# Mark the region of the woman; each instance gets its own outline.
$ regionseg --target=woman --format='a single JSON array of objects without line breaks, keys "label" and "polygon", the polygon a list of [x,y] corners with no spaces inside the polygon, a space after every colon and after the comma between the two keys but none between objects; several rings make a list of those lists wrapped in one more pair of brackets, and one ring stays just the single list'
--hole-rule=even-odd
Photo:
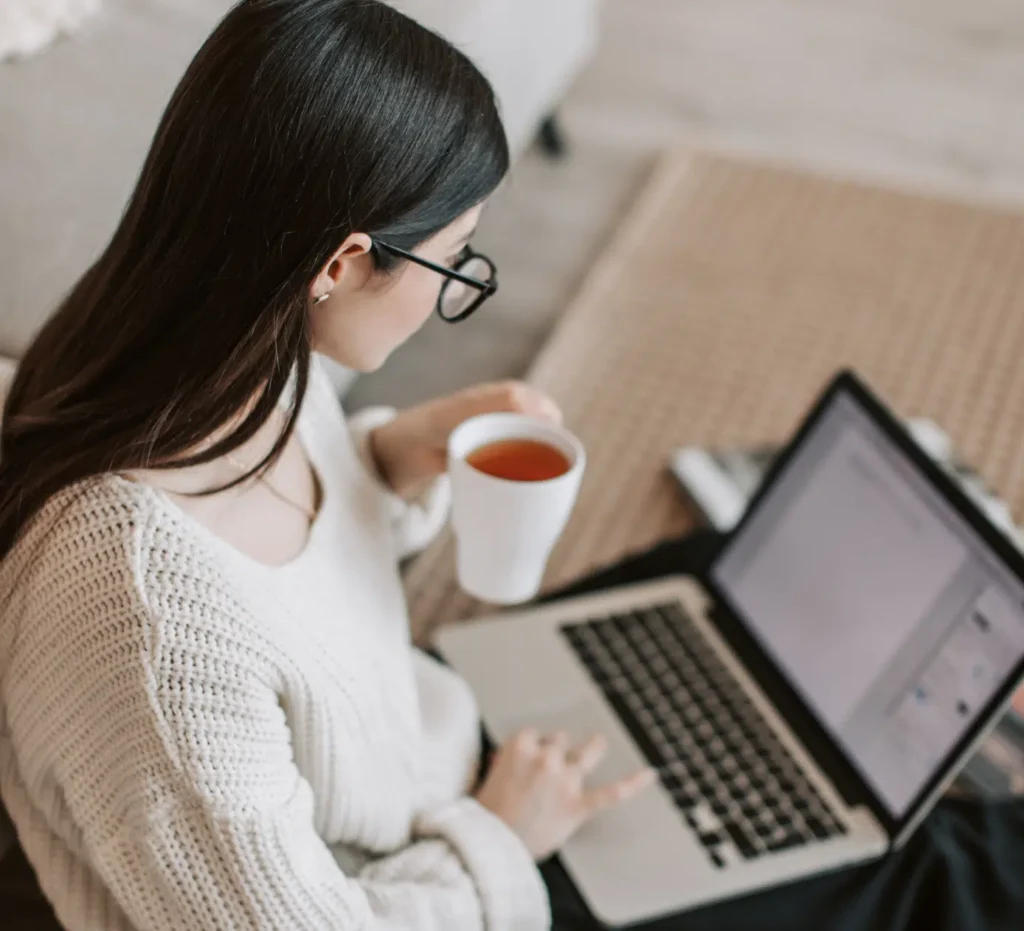
[{"label": "woman", "polygon": [[[485,200],[504,176],[509,158],[491,90],[474,67],[448,44],[376,0],[242,0],[197,54],[168,107],[124,217],[110,244],[38,337],[23,361],[5,408],[0,462],[0,790],[24,851],[5,860],[7,887],[31,865],[61,925],[69,929],[477,929],[539,931],[551,923],[548,889],[561,927],[589,927],[591,922],[556,860],[537,868],[586,818],[644,788],[646,772],[611,786],[584,785],[604,749],[599,736],[575,748],[562,736],[523,732],[498,752],[480,781],[478,725],[471,696],[457,677],[410,646],[397,560],[431,537],[445,513],[444,450],[449,430],[472,413],[508,409],[557,418],[552,401],[520,385],[489,385],[397,414],[375,410],[346,424],[312,350],[358,370],[373,370],[437,309],[453,322],[471,314],[496,287],[493,265],[467,247]],[[768,926],[763,907],[682,918],[675,927]],[[835,900],[811,884],[801,899],[808,927],[819,927]],[[669,550],[672,568],[699,564],[704,543],[695,540]],[[664,552],[591,584],[661,572]]]},{"label": "woman", "polygon": [[464,55],[389,7],[372,0],[246,0],[230,13],[193,61],[167,109],[122,222],[105,252],[79,283],[24,357],[6,405],[0,475],[3,725],[0,742],[3,802],[61,924],[69,928],[538,928],[547,924],[547,895],[533,861],[551,852],[586,815],[639,787],[642,779],[585,793],[580,782],[601,744],[544,750],[555,771],[532,768],[541,751],[536,734],[517,740],[472,798],[480,733],[470,695],[453,675],[410,647],[396,559],[429,538],[444,517],[443,453],[450,428],[473,413],[506,408],[557,417],[553,403],[519,385],[488,386],[402,414],[374,411],[347,426],[311,349],[360,371],[375,369],[440,306],[452,321],[469,314],[494,288],[493,268],[467,246],[486,198],[508,169],[508,151],[491,89]]}]

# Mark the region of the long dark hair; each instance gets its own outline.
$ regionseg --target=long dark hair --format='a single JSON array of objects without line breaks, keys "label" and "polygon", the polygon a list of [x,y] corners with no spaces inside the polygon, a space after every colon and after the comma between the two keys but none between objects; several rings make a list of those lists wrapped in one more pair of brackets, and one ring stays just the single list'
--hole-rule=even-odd
[{"label": "long dark hair", "polygon": [[[358,230],[411,250],[490,194],[508,170],[508,149],[491,87],[474,65],[448,42],[379,0],[241,0],[196,54],[165,111],[125,214],[108,246],[40,332],[21,362],[5,407],[0,442],[0,559],[9,552],[21,531],[51,496],[77,481],[112,471],[197,464],[219,457],[252,437],[272,413],[293,371],[299,380],[285,430],[260,467],[270,464],[288,440],[304,395],[310,357],[309,286],[347,234]],[[199,452],[195,449],[235,419],[239,425]],[[394,273],[395,259],[376,253],[380,274]]]}]

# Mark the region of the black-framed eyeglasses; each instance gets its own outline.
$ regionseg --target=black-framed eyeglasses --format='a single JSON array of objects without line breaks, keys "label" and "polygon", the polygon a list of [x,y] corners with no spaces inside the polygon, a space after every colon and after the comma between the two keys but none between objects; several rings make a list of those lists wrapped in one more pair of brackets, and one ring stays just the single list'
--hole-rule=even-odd
[{"label": "black-framed eyeglasses", "polygon": [[437,303],[437,312],[442,319],[449,323],[457,323],[466,319],[498,290],[496,266],[488,257],[476,252],[468,245],[462,249],[451,267],[440,265],[408,251],[374,239],[374,246],[436,272],[446,279],[440,291]]}]

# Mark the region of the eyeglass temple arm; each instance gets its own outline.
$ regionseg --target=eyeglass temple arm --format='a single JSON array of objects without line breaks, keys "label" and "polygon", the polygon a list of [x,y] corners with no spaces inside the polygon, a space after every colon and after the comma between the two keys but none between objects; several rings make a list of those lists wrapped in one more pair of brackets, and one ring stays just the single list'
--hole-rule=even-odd
[{"label": "eyeglass temple arm", "polygon": [[434,271],[446,277],[474,287],[482,291],[493,294],[497,289],[497,281],[484,282],[471,276],[464,275],[452,269],[440,265],[406,250],[379,241],[373,240],[376,245],[394,254],[421,266]]}]

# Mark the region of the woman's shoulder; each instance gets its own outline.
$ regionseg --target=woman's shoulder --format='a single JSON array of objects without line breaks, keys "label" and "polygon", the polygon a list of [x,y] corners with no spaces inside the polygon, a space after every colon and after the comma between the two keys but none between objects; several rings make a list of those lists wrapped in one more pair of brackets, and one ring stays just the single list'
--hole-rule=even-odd
[{"label": "woman's shoulder", "polygon": [[25,530],[0,567],[0,593],[15,616],[44,607],[50,616],[89,612],[119,613],[147,611],[150,601],[182,575],[214,576],[202,540],[169,508],[161,504],[158,492],[145,484],[115,475],[102,475],[73,484],[52,497]]},{"label": "woman's shoulder", "polygon": [[[275,672],[276,642],[259,635],[259,621],[204,539],[151,486],[114,476],[104,476],[69,487],[49,501],[0,567],[0,676],[18,667],[29,678],[74,668],[97,682],[133,679],[144,692],[152,683],[175,682],[184,669],[218,656],[222,669],[233,668],[241,679],[263,681]],[[236,644],[246,649],[228,649],[225,644]]]},{"label": "woman's shoulder", "polygon": [[22,575],[19,569],[31,569],[36,581],[44,573],[50,586],[77,579],[75,571],[89,564],[97,574],[130,560],[134,550],[133,541],[139,529],[152,519],[153,504],[134,483],[113,475],[102,475],[74,483],[52,496],[28,524],[4,561],[4,574],[12,581]]}]

